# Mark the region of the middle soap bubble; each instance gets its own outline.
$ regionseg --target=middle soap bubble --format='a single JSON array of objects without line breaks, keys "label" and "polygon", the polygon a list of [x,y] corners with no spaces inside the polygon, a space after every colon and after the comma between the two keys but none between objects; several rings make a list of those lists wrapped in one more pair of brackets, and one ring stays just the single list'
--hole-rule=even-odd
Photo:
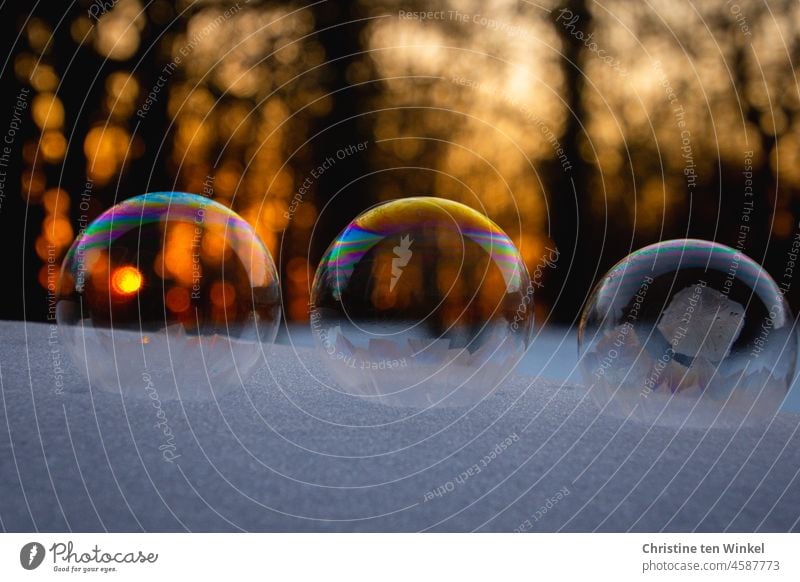
[{"label": "middle soap bubble", "polygon": [[424,407],[435,405],[468,405],[490,393],[519,360],[530,342],[533,326],[533,290],[526,268],[516,247],[505,233],[488,218],[460,203],[432,197],[415,197],[385,203],[368,210],[351,222],[328,248],[317,271],[312,291],[311,328],[319,353],[342,391],[392,405]]}]

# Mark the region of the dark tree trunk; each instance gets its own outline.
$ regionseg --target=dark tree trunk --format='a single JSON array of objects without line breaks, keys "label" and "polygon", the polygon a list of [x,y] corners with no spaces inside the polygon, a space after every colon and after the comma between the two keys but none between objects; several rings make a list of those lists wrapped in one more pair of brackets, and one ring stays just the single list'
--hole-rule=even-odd
[{"label": "dark tree trunk", "polygon": [[[591,17],[585,0],[568,0],[562,7],[566,11],[560,16],[561,7],[553,12],[555,30],[563,42],[562,66],[565,82],[564,100],[568,108],[565,128],[560,139],[565,153],[572,167],[570,171],[558,173],[559,178],[554,180],[549,197],[551,213],[549,227],[550,233],[560,253],[559,268],[551,272],[552,277],[548,286],[552,311],[552,322],[571,323],[576,320],[582,305],[590,291],[600,258],[591,209],[591,198],[589,190],[589,180],[592,169],[582,158],[581,145],[586,138],[583,126],[588,121],[583,99],[583,93],[585,85],[583,69],[585,44],[576,38],[575,31],[580,30],[586,35],[590,34],[592,29]],[[566,27],[567,12],[579,17],[573,28]]]},{"label": "dark tree trunk", "polygon": [[[313,7],[319,40],[324,48],[327,62],[323,81],[332,101],[329,114],[321,118],[312,130],[312,135],[321,132],[308,146],[311,150],[311,167],[321,164],[328,157],[336,158],[337,150],[372,139],[372,118],[369,112],[370,105],[375,89],[372,83],[352,86],[347,79],[347,69],[354,61],[367,59],[362,42],[367,23],[357,11],[358,4],[326,2]],[[322,214],[324,205],[331,201],[321,216],[311,249],[311,261],[312,267],[338,233],[355,215],[368,207],[373,200],[367,188],[368,181],[356,181],[333,198],[337,191],[366,173],[366,152],[336,161],[332,168],[324,173],[315,185],[317,207]]]}]

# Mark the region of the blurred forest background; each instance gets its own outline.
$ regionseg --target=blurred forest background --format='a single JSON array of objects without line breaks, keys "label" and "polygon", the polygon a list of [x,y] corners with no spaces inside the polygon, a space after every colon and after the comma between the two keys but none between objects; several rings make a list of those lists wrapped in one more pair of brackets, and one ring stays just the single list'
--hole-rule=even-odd
[{"label": "blurred forest background", "polygon": [[[241,213],[258,231],[280,266],[287,319],[307,320],[310,281],[322,252],[350,219],[376,202],[414,195],[435,195],[461,201],[486,213],[509,234],[544,287],[536,292],[539,321],[572,324],[593,283],[615,262],[636,248],[664,239],[688,236],[714,240],[739,248],[782,282],[800,217],[800,97],[795,64],[800,62],[800,4],[796,0],[554,1],[479,0],[315,2],[180,0],[84,0],[61,3],[2,3],[5,42],[0,113],[1,226],[7,287],[0,313],[6,319],[45,320],[47,313],[48,262],[57,265],[83,226],[114,203],[146,191],[177,190],[206,194]],[[800,307],[800,282],[787,294],[795,311]]]}]

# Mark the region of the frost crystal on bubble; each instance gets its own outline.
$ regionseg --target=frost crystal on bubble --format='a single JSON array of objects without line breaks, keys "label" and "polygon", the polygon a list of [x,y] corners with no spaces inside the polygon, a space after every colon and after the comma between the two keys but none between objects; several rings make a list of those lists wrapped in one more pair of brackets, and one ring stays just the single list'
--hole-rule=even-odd
[{"label": "frost crystal on bubble", "polygon": [[159,192],[136,196],[108,209],[88,226],[68,250],[58,285],[55,311],[65,349],[88,381],[81,390],[101,389],[133,397],[153,398],[144,387],[154,387],[160,398],[213,399],[230,389],[241,387],[263,360],[263,343],[272,343],[279,325],[281,308],[278,273],[271,255],[251,226],[233,211],[205,197],[181,192]]},{"label": "frost crystal on bubble", "polygon": [[681,427],[736,427],[768,421],[778,411],[792,381],[797,351],[791,311],[775,281],[757,263],[736,250],[719,244],[691,238],[662,242],[640,249],[619,262],[598,284],[582,313],[579,343],[583,376],[594,401],[608,414],[645,423]]},{"label": "frost crystal on bubble", "polygon": [[340,391],[391,406],[428,407],[473,405],[494,391],[520,358],[530,343],[533,324],[533,288],[522,258],[512,240],[488,218],[462,204],[438,198],[416,197],[386,202],[356,217],[330,246],[318,268],[312,292],[311,331],[323,361]]},{"label": "frost crystal on bubble", "polygon": [[674,352],[693,358],[701,357],[710,361],[719,361],[726,357],[732,345],[738,337],[744,323],[744,307],[724,294],[707,286],[703,281],[694,286],[687,287],[675,294],[660,319],[658,329],[673,346]]}]

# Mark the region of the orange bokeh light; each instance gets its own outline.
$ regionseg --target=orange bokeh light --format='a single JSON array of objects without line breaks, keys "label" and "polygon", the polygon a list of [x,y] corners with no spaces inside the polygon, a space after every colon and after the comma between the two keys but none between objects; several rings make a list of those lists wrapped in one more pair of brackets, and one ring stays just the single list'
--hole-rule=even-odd
[{"label": "orange bokeh light", "polygon": [[135,267],[129,265],[115,269],[112,275],[111,281],[112,289],[117,293],[121,295],[130,295],[135,293],[143,286],[143,277],[140,271]]},{"label": "orange bokeh light", "polygon": [[188,290],[182,287],[173,287],[166,293],[166,302],[167,306],[171,311],[180,313],[187,310],[190,305],[190,294]]},{"label": "orange bokeh light", "polygon": [[214,305],[219,308],[229,308],[234,304],[236,296],[236,292],[233,286],[227,282],[216,282],[211,286],[210,296]]}]

